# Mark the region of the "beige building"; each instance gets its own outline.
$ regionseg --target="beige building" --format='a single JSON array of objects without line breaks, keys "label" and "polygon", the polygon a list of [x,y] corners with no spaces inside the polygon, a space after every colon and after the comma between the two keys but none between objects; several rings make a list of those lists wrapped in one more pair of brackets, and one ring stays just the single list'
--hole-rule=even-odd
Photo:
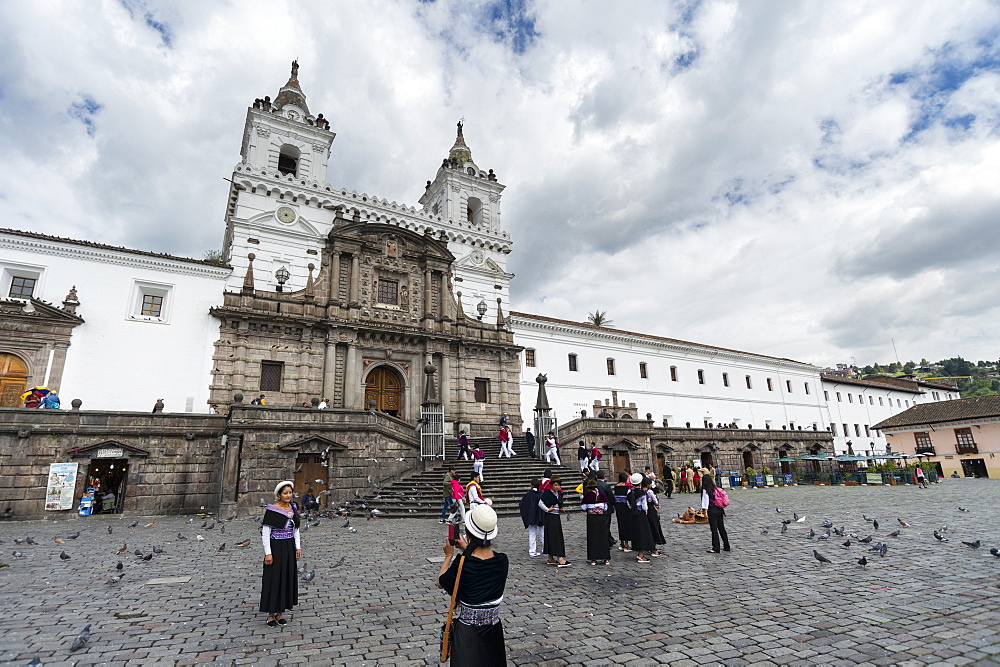
[{"label": "beige building", "polygon": [[1000,477],[1000,418],[1000,395],[994,395],[916,405],[907,410],[876,424],[875,428],[883,432],[893,452],[928,455],[931,469],[937,467],[939,475],[950,477],[955,474],[965,477]]}]

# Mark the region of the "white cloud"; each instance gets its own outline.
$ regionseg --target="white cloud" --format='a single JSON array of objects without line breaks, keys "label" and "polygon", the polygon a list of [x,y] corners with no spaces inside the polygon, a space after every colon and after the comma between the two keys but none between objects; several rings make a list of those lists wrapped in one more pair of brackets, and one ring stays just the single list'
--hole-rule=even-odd
[{"label": "white cloud", "polygon": [[514,303],[518,309],[581,320],[598,307],[623,328],[822,363],[891,360],[891,337],[903,356],[994,358],[995,290],[998,153],[998,57],[992,44],[1000,19],[996,3],[969,1],[959,13],[945,3],[635,3],[628,12],[609,2],[528,4],[528,20],[493,11],[494,2],[240,3],[105,2],[97,5],[65,2],[0,4],[0,38],[7,46],[0,70],[0,209],[6,226],[195,256],[220,244],[226,179],[237,160],[246,105],[283,85],[294,57],[312,111],[324,113],[337,133],[329,173],[331,183],[414,204],[452,142],[455,120],[463,116],[475,159],[506,183],[503,219],[514,238]]}]

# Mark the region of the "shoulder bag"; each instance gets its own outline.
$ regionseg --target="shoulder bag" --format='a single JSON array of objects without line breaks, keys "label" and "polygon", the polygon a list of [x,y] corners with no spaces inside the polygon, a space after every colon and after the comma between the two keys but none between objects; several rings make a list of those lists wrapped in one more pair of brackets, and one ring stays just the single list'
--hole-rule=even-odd
[{"label": "shoulder bag", "polygon": [[441,663],[447,662],[450,656],[452,645],[452,640],[451,633],[453,625],[453,614],[456,602],[460,579],[465,558],[463,554],[460,560],[446,621],[443,627],[441,638]]}]

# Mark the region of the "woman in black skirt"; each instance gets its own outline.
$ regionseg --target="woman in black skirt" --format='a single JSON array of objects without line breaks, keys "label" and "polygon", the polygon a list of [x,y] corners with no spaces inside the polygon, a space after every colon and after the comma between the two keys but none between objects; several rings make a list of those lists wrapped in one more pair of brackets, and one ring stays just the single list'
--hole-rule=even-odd
[{"label": "woman in black skirt", "polygon": [[653,480],[645,477],[642,483],[642,489],[646,492],[647,506],[647,518],[650,526],[650,530],[653,540],[654,548],[650,555],[657,557],[661,555],[658,549],[659,546],[665,544],[665,540],[658,511],[658,499],[653,487]]},{"label": "woman in black skirt", "polygon": [[615,503],[615,514],[617,521],[620,543],[618,549],[627,553],[632,551],[631,545],[635,530],[635,519],[628,503],[629,483],[629,474],[623,471],[618,473],[618,482],[613,488],[613,499],[609,499]]},{"label": "woman in black skirt", "polygon": [[636,473],[631,476],[632,488],[628,494],[630,508],[635,518],[635,531],[633,545],[639,563],[649,563],[650,559],[646,556],[656,550],[647,515],[647,505],[646,490],[648,486],[648,478],[646,478],[646,489],[642,487],[644,479],[640,473]]},{"label": "woman in black skirt", "polygon": [[592,566],[600,562],[606,565],[610,565],[610,547],[607,537],[607,524],[604,516],[609,510],[608,501],[604,493],[599,490],[596,479],[588,478],[584,485],[582,508],[586,513],[587,557]]},{"label": "woman in black skirt", "polygon": [[544,512],[544,518],[545,522],[543,540],[544,545],[543,552],[548,555],[547,565],[556,565],[561,568],[572,565],[565,557],[565,545],[560,515],[562,511],[561,482],[558,477],[552,477],[549,488],[544,492],[539,504],[540,509]]},{"label": "woman in black skirt", "polygon": [[282,481],[275,488],[275,503],[267,505],[262,522],[262,541],[265,555],[263,568],[260,611],[268,614],[266,625],[273,627],[287,624],[287,620],[283,618],[283,612],[297,604],[297,560],[301,559],[300,537],[299,528],[301,522],[297,507],[292,501],[294,484],[290,481]]},{"label": "woman in black skirt", "polygon": [[[499,608],[502,601],[509,568],[507,554],[492,551],[491,540],[497,535],[497,516],[491,507],[480,503],[466,513],[465,523],[467,540],[460,537],[455,541],[462,553],[458,559],[453,560],[454,548],[447,540],[444,546],[445,557],[438,576],[438,586],[450,594],[455,590],[456,577],[458,580],[457,601],[461,606],[460,616],[454,621],[450,637],[452,644],[450,663],[455,666],[498,667],[506,665],[506,659],[503,628],[499,615]],[[457,569],[464,560],[460,577]]]}]

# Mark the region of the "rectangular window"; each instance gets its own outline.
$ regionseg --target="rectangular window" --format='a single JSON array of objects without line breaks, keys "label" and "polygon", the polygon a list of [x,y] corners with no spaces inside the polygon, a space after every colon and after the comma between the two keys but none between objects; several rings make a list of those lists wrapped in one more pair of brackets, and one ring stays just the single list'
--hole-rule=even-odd
[{"label": "rectangular window", "polygon": [[787,393],[792,393],[792,384],[790,380],[786,380],[786,387]]},{"label": "rectangular window", "polygon": [[916,448],[928,448],[932,447],[931,440],[928,432],[918,432],[914,433]]},{"label": "rectangular window", "polygon": [[855,430],[856,437],[860,437],[861,430],[860,429],[860,425],[858,424],[854,424],[854,432]]},{"label": "rectangular window", "polygon": [[639,362],[639,368],[640,378],[645,379],[648,377],[647,372],[647,364],[644,362]]},{"label": "rectangular window", "polygon": [[902,407],[900,399],[896,399],[897,407],[897,408]]},{"label": "rectangular window", "polygon": [[729,387],[729,378],[728,373],[722,373],[722,377],[724,387]]},{"label": "rectangular window", "polygon": [[577,355],[570,353],[568,356],[568,363],[569,371],[578,371],[577,362]]},{"label": "rectangular window", "polygon": [[869,395],[869,403],[870,405],[874,405],[874,397],[871,395]]},{"label": "rectangular window", "polygon": [[525,367],[535,367],[536,364],[535,359],[535,350],[531,349],[525,349]]},{"label": "rectangular window", "polygon": [[842,423],[843,429],[844,437],[849,437],[850,432],[849,425],[845,423],[843,425]]},{"label": "rectangular window", "polygon": [[837,427],[835,423],[830,423],[830,428],[832,435],[836,437],[838,435],[837,431]]},{"label": "rectangular window", "polygon": [[804,384],[804,390],[806,395],[810,395],[810,389],[809,384],[810,383],[806,382]]},{"label": "rectangular window", "polygon": [[705,384],[705,379],[704,372],[701,368],[697,370],[698,383],[701,384]]},{"label": "rectangular window", "polygon": [[261,364],[260,389],[262,391],[281,392],[283,369],[283,362],[275,362],[263,361]]},{"label": "rectangular window", "polygon": [[163,296],[151,294],[143,294],[140,315],[150,317],[160,317],[164,298]]},{"label": "rectangular window", "polygon": [[829,392],[826,390],[824,390],[824,399],[825,401],[829,401]]},{"label": "rectangular window", "polygon": [[848,399],[849,403],[853,403],[853,395],[849,394],[848,395]]},{"label": "rectangular window", "polygon": [[771,378],[766,378],[766,383],[768,391],[773,391],[773,387],[772,380]]},{"label": "rectangular window", "polygon": [[884,405],[883,401],[883,397],[879,397],[879,405],[882,406]]},{"label": "rectangular window", "polygon": [[750,374],[745,376],[745,381],[747,389],[752,389],[752,382]]},{"label": "rectangular window", "polygon": [[870,426],[866,424],[864,426],[866,437],[871,437],[870,428]]},{"label": "rectangular window", "polygon": [[22,298],[27,299],[32,297],[37,280],[33,278],[13,276],[11,280],[11,284],[9,293],[9,297],[14,298]]},{"label": "rectangular window", "polygon": [[380,279],[378,282],[378,302],[391,305],[398,305],[399,301],[399,282],[395,280]]},{"label": "rectangular window", "polygon": [[678,381],[678,371],[676,366],[671,366],[670,369],[670,379],[675,382]]},{"label": "rectangular window", "polygon": [[860,393],[859,396],[859,404],[863,404],[863,397]]},{"label": "rectangular window", "polygon": [[962,454],[973,453],[978,453],[977,445],[974,440],[971,428],[954,428],[956,439],[956,453]]},{"label": "rectangular window", "polygon": [[612,358],[607,358],[607,375],[615,375],[615,360]]},{"label": "rectangular window", "polygon": [[841,392],[836,392],[837,400],[838,402],[842,402]]},{"label": "rectangular window", "polygon": [[475,378],[474,381],[475,401],[478,403],[489,403],[489,379],[485,378]]}]

